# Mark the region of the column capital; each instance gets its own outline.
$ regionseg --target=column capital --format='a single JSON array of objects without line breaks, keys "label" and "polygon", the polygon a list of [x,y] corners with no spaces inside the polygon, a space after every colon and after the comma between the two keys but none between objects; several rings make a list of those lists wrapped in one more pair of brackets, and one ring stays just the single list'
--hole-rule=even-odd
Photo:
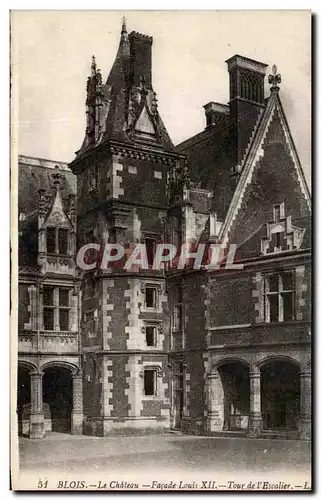
[{"label": "column capital", "polygon": [[252,379],[260,379],[261,375],[261,372],[259,371],[250,371],[249,374],[249,378]]},{"label": "column capital", "polygon": [[35,380],[37,379],[41,379],[43,377],[44,373],[45,372],[31,372],[30,374],[30,378]]},{"label": "column capital", "polygon": [[207,375],[207,379],[209,379],[210,380],[219,378],[219,374],[218,371],[214,371],[216,372],[211,372]]},{"label": "column capital", "polygon": [[311,372],[300,372],[300,378],[311,378]]}]

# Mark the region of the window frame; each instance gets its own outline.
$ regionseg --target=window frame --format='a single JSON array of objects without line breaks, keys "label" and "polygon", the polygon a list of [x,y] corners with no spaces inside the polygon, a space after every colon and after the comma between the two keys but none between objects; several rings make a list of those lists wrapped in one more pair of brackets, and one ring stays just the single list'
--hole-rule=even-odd
[{"label": "window frame", "polygon": [[[150,323],[146,323],[144,327],[145,332],[145,336],[144,341],[145,339],[145,344],[146,348],[157,348],[158,340],[158,325]],[[153,328],[153,343],[150,345],[148,344],[147,339],[147,330],[151,328],[152,330]]]},{"label": "window frame", "polygon": [[[146,234],[144,237],[144,243],[146,251],[146,257],[148,264],[148,268],[151,269],[153,268],[153,265],[157,248],[158,240],[159,239],[155,236]],[[150,263],[148,257],[149,257],[148,252],[148,248],[146,242],[147,240],[153,243],[153,259],[152,263]]]},{"label": "window frame", "polygon": [[[293,270],[284,270],[277,272],[265,273],[264,278],[264,323],[285,323],[295,321],[296,317],[296,295],[295,278],[295,274]],[[284,320],[284,295],[291,295],[292,301],[292,318]],[[270,301],[269,297],[277,295],[278,301],[278,317],[276,321],[271,321],[271,316]],[[274,292],[269,290],[269,276],[277,276],[277,288]],[[291,285],[291,289],[288,288],[284,289],[284,283],[283,276],[286,275],[291,275],[292,282]]]},{"label": "window frame", "polygon": [[[46,228],[46,253],[52,255],[61,255],[65,256],[70,254],[70,232],[68,227],[62,226],[54,226],[48,225]],[[48,251],[48,229],[53,229],[55,233],[54,236],[55,236],[54,241],[55,239],[55,248],[54,252]],[[60,252],[59,237],[59,232],[62,230],[66,231],[66,252]]]},{"label": "window frame", "polygon": [[[98,333],[99,316],[98,309],[96,308],[92,308],[86,310],[83,315],[83,320],[86,325],[84,329],[84,333],[86,334],[88,338],[93,338],[97,337]],[[87,323],[89,323],[89,321],[92,321],[93,328],[91,330],[87,328]],[[93,317],[88,318],[89,315]]]},{"label": "window frame", "polygon": [[[157,379],[162,377],[162,368],[158,365],[145,365],[140,373],[141,378],[143,379],[142,388],[142,397],[145,399],[159,399],[161,396],[161,388],[160,383]],[[153,378],[154,390],[153,394],[146,394],[145,391],[145,373],[148,372],[152,372],[154,373]]]},{"label": "window frame", "polygon": [[[70,319],[71,305],[71,295],[72,287],[61,287],[47,284],[43,288],[43,298],[44,296],[44,292],[46,288],[53,290],[53,299],[52,304],[45,304],[44,297],[42,301],[43,325],[43,330],[47,332],[52,331],[67,332],[71,331]],[[53,329],[47,329],[45,323],[45,310],[49,310],[53,311]],[[61,328],[60,311],[68,311],[68,329],[66,330]],[[60,290],[68,291],[68,305],[60,305]]]}]

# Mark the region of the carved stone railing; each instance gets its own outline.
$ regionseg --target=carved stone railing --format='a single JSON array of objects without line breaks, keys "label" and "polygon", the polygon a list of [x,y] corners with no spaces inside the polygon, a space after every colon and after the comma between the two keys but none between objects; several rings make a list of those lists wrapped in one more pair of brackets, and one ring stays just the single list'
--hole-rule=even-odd
[{"label": "carved stone railing", "polygon": [[70,332],[32,332],[26,331],[18,334],[18,353],[57,353],[61,354],[78,353],[78,333]]},{"label": "carved stone railing", "polygon": [[41,270],[43,274],[50,273],[64,274],[74,276],[76,268],[75,260],[74,256],[67,255],[43,254],[39,254],[38,259],[38,263],[41,267]]}]

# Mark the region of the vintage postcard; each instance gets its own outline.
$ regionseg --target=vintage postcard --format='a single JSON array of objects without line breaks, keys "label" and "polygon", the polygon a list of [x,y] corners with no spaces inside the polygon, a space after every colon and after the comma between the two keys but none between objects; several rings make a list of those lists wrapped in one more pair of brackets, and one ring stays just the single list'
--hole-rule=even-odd
[{"label": "vintage postcard", "polygon": [[61,491],[243,491],[286,492],[311,490],[311,56],[311,11],[17,11],[11,11],[11,62],[12,198],[11,433],[12,486],[14,490]]}]

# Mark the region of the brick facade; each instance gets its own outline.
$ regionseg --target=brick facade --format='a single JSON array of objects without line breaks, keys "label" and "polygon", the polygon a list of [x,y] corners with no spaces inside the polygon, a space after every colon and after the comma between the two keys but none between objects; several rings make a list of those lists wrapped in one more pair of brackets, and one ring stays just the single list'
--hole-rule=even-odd
[{"label": "brick facade", "polygon": [[[117,56],[105,85],[93,59],[87,86],[87,125],[83,143],[69,166],[20,157],[20,205],[19,346],[20,392],[19,415],[30,413],[28,431],[32,437],[40,437],[60,420],[55,408],[62,397],[73,432],[101,436],[134,433],[157,433],[174,429],[192,434],[239,433],[253,438],[268,432],[289,432],[303,439],[309,438],[311,407],[310,389],[311,355],[310,309],[311,305],[310,228],[311,200],[274,80],[268,97],[264,98],[265,64],[236,55],[227,61],[230,78],[230,101],[228,105],[212,102],[205,105],[206,129],[174,148],[160,116],[152,81],[151,37],[134,32],[129,35],[124,25]],[[193,269],[192,258],[183,270],[173,263],[162,270],[136,268],[128,271],[121,264],[104,270],[100,265],[106,243],[121,243],[126,249],[123,265],[132,246],[147,243],[153,246],[165,242],[180,245],[214,244],[237,245],[234,262],[240,268],[225,270],[226,253],[220,249],[217,269]],[[86,243],[101,245],[93,270],[82,270],[76,266],[76,253]],[[24,189],[31,175],[39,177],[36,186],[40,186],[38,206]],[[68,231],[68,248],[64,255],[46,247],[60,242],[59,229]],[[71,399],[57,382],[57,369],[72,393]],[[64,290],[70,290],[67,306]],[[68,313],[68,327],[62,325]]]}]

